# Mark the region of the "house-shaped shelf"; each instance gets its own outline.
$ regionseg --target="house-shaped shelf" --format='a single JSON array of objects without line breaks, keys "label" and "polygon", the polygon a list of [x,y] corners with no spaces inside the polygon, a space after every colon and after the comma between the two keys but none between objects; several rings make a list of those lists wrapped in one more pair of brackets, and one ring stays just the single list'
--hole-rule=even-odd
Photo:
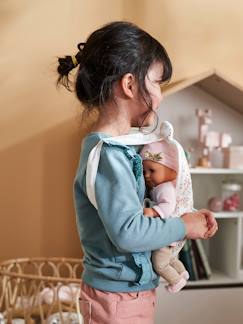
[{"label": "house-shaped shelf", "polygon": [[193,85],[198,87],[219,100],[223,102],[229,106],[242,114],[243,114],[243,88],[227,78],[215,70],[212,70],[207,72],[191,78],[190,79],[186,79],[169,84],[165,87],[164,91],[164,95],[168,96],[181,90],[189,87]]},{"label": "house-shaped shelf", "polygon": [[[212,112],[212,122],[209,126],[209,130],[214,131],[228,133],[232,136],[233,145],[243,145],[243,88],[231,81],[217,72],[213,70],[188,79],[183,80],[169,84],[163,89],[164,97],[159,111],[160,119],[171,121],[174,126],[175,134],[175,138],[179,140],[185,149],[192,147],[194,151],[191,156],[193,157],[192,166],[196,164],[200,150],[200,146],[198,142],[198,119],[195,112],[196,109],[210,109]],[[195,285],[218,285],[236,283],[239,278],[239,274],[243,274],[242,241],[242,235],[243,227],[242,223],[243,197],[243,191],[241,194],[241,201],[240,212],[230,213],[222,212],[218,214],[219,231],[216,236],[205,242],[205,246],[213,274],[210,280],[200,281],[195,281]],[[231,169],[221,169],[218,165],[211,169],[194,169],[192,173],[192,178],[194,198],[194,206],[197,208],[207,208],[209,199],[213,197],[220,197],[222,190],[222,182],[226,180],[234,180],[242,183],[243,176],[241,172]],[[219,150],[214,150],[210,156],[212,159],[212,154],[216,154],[214,157],[222,162],[222,156],[223,152]],[[243,276],[239,281],[243,283]]]},{"label": "house-shaped shelf", "polygon": [[180,140],[185,148],[193,147],[197,147],[198,121],[195,113],[196,109],[212,109],[212,123],[209,127],[209,130],[228,133],[232,136],[233,141],[232,145],[243,145],[243,87],[231,81],[216,70],[211,70],[193,77],[170,83],[166,86],[162,88],[164,98],[159,111],[160,120],[167,120],[171,121],[175,129],[175,137]]}]

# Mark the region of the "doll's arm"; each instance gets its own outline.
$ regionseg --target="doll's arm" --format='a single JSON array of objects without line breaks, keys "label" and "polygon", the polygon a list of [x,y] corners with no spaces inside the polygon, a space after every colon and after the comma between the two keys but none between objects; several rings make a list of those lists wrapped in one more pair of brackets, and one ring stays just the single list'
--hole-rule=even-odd
[{"label": "doll's arm", "polygon": [[174,186],[171,182],[168,182],[163,188],[162,190],[158,190],[155,195],[155,204],[153,207],[154,211],[162,218],[167,218],[171,216],[175,209],[176,205],[176,192]]}]

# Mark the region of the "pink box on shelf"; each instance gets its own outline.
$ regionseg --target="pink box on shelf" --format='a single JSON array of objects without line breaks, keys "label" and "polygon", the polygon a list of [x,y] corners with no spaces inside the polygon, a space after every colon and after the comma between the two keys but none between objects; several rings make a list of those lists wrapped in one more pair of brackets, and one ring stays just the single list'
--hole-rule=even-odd
[{"label": "pink box on shelf", "polygon": [[229,147],[224,149],[224,167],[226,168],[243,169],[243,146],[231,146]]}]

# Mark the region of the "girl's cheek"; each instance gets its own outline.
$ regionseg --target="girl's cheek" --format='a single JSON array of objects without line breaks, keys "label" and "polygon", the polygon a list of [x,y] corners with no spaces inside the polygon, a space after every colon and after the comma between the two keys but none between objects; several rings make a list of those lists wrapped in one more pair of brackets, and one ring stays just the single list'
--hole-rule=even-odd
[{"label": "girl's cheek", "polygon": [[164,98],[164,95],[160,89],[159,95],[160,99],[160,102],[162,102]]},{"label": "girl's cheek", "polygon": [[159,89],[157,93],[157,97],[156,95],[157,99],[157,102],[160,104],[161,103],[163,99],[163,95],[160,89]]},{"label": "girl's cheek", "polygon": [[155,93],[155,91],[152,93],[150,93],[150,98],[151,96],[153,108],[158,108],[163,99],[163,96],[161,92],[160,87]]}]

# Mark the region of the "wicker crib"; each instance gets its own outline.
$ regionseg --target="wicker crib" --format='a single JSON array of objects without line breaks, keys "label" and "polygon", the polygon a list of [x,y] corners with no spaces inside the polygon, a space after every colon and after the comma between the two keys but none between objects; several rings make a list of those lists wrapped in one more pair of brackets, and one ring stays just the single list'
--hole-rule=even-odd
[{"label": "wicker crib", "polygon": [[20,259],[10,260],[0,263],[0,323],[25,323],[29,324],[36,323],[44,323],[48,324],[61,323],[79,324],[82,323],[82,317],[80,313],[78,299],[81,280],[82,266],[82,261],[79,259],[65,258],[22,258]]}]

